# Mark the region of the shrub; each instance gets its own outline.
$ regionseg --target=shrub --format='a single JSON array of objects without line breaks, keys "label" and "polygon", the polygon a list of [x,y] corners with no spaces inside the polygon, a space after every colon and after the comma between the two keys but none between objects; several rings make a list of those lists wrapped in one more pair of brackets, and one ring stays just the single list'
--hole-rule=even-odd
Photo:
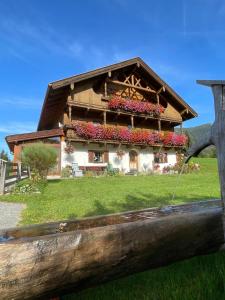
[{"label": "shrub", "polygon": [[64,178],[69,178],[71,175],[71,166],[67,166],[63,168],[61,172],[61,176]]},{"label": "shrub", "polygon": [[49,170],[54,167],[56,163],[57,155],[56,151],[52,146],[41,143],[35,143],[31,145],[24,147],[24,148],[22,152],[22,163],[30,167],[31,171],[40,176],[40,178],[46,178]]},{"label": "shrub", "polygon": [[94,177],[95,175],[96,174],[92,171],[85,171],[84,174],[85,177]]}]

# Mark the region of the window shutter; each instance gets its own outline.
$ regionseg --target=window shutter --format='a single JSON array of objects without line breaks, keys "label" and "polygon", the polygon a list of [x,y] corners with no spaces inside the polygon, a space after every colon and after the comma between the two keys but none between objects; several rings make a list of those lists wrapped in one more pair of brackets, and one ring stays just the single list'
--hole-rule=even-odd
[{"label": "window shutter", "polygon": [[104,163],[108,163],[109,161],[109,153],[110,152],[106,151],[104,153]]},{"label": "window shutter", "polygon": [[89,163],[93,163],[94,161],[94,152],[92,151],[88,151],[88,159]]}]

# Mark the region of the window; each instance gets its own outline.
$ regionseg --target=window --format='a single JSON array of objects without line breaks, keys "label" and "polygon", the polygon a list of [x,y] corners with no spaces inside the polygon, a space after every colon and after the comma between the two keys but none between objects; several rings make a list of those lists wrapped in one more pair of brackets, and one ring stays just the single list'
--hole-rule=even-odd
[{"label": "window", "polygon": [[155,154],[154,152],[154,163],[167,163],[168,161],[167,153],[160,152],[156,152]]},{"label": "window", "polygon": [[104,153],[100,152],[95,151],[94,154],[94,155],[93,159],[95,163],[103,163],[103,154]]},{"label": "window", "polygon": [[108,162],[108,152],[98,151],[93,150],[92,152],[92,150],[88,152],[89,159],[89,163],[104,163]]}]

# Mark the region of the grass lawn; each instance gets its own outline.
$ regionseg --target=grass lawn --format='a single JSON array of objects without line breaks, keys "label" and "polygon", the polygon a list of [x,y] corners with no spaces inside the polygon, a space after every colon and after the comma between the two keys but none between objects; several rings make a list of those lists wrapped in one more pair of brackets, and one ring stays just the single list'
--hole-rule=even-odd
[{"label": "grass lawn", "polygon": [[[194,159],[201,163],[201,172],[179,176],[174,175],[165,175],[130,177],[84,178],[73,180],[63,180],[51,181],[45,189],[42,194],[28,195],[12,195],[0,197],[0,201],[22,202],[27,204],[27,208],[24,212],[22,224],[26,224],[102,214],[171,204],[175,204],[214,198],[218,198],[220,194],[219,188],[216,159]],[[96,288],[84,291],[74,296],[68,296],[63,299],[84,300],[119,299],[124,300],[133,299],[137,300],[151,299],[155,300],[170,299],[225,299],[225,254],[221,253],[208,256],[200,257],[174,264],[170,266],[142,273],[109,283]],[[175,195],[173,200],[174,191]]]}]

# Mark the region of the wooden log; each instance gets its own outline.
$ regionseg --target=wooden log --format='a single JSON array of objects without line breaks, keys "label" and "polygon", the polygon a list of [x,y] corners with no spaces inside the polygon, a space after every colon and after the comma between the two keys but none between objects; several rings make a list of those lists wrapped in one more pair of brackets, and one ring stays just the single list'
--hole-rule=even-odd
[{"label": "wooden log", "polygon": [[89,218],[81,220],[57,222],[49,224],[35,225],[28,227],[12,229],[1,231],[2,241],[0,245],[0,288],[1,300],[12,299],[16,300],[23,299],[43,299],[58,296],[69,292],[81,290],[104,282],[149,269],[159,267],[194,256],[211,253],[220,249],[224,242],[222,219],[222,209],[218,201],[203,201],[205,202],[176,206],[171,206],[159,209],[149,209],[112,215]]}]

